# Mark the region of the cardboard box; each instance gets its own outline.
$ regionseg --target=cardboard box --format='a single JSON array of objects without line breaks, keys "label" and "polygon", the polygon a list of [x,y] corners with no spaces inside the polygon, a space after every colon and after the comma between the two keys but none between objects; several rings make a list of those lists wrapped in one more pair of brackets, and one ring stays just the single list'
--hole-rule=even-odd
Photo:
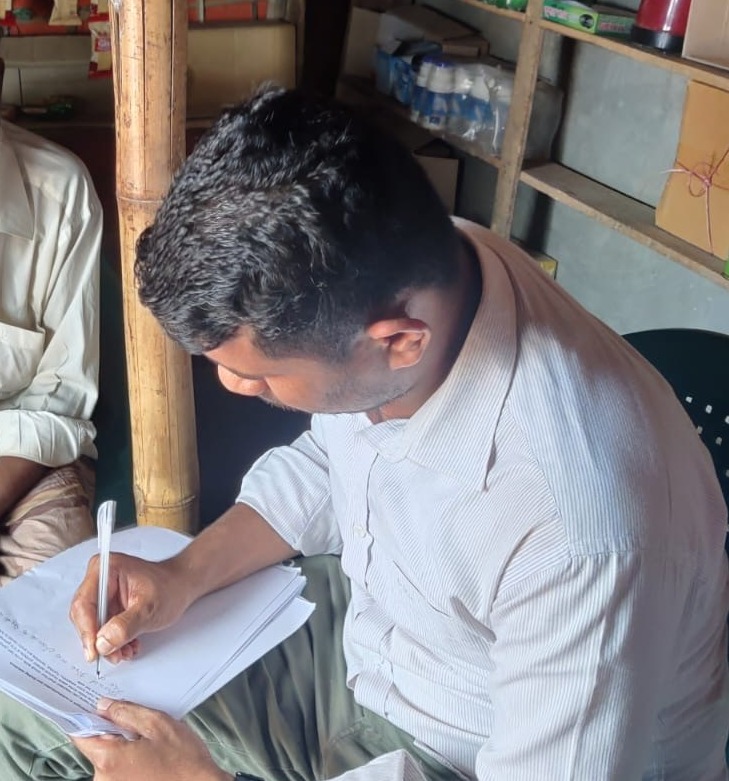
[{"label": "cardboard box", "polygon": [[575,0],[544,0],[543,18],[584,32],[599,35],[622,36],[629,36],[635,20],[634,13],[609,6],[593,5],[586,5]]},{"label": "cardboard box", "polygon": [[674,168],[667,181],[656,211],[656,225],[722,259],[729,259],[729,142],[729,92],[697,82],[689,82],[687,89],[679,143]]},{"label": "cardboard box", "polygon": [[413,150],[413,155],[423,168],[450,215],[454,214],[456,203],[458,179],[460,162],[458,158],[454,157],[450,147],[437,139]]},{"label": "cardboard box", "polygon": [[343,53],[341,70],[342,74],[372,78],[374,74],[374,55],[381,14],[378,12],[357,7],[351,7],[346,38]]},{"label": "cardboard box", "polygon": [[55,36],[12,36],[0,38],[0,56],[5,62],[5,76],[0,97],[2,103],[27,106],[41,104],[54,95],[71,95],[78,101],[78,113],[84,116],[104,119],[113,117],[114,107],[112,79],[89,79],[89,65],[91,53],[90,37],[73,35]]},{"label": "cardboard box", "polygon": [[189,29],[188,38],[188,117],[216,116],[223,106],[239,102],[251,93],[262,82],[271,81],[285,87],[294,87],[296,78],[296,33],[294,25],[284,22],[265,24]]},{"label": "cardboard box", "polygon": [[413,155],[423,168],[449,213],[453,214],[455,210],[460,166],[460,159],[454,156],[453,149],[442,140],[433,138],[429,131],[419,126],[409,122],[399,122],[394,124],[388,121],[383,128],[396,137]]},{"label": "cardboard box", "polygon": [[[284,22],[273,22],[262,24],[190,29],[188,35],[188,117],[216,116],[224,105],[239,102],[262,82],[272,81],[287,87],[295,87],[296,34],[294,25]],[[42,102],[52,95],[71,95],[80,101],[80,112],[85,116],[113,116],[113,88],[111,79],[95,80],[88,78],[91,44],[88,36],[0,37],[0,55],[5,61],[6,69],[1,101],[5,103],[29,105]]]},{"label": "cardboard box", "polygon": [[684,42],[682,56],[689,59],[721,68],[729,69],[729,4],[724,0],[692,0]]},{"label": "cardboard box", "polygon": [[473,35],[476,31],[430,8],[420,5],[413,5],[395,8],[381,15],[377,39],[377,44],[383,48],[390,49],[395,41],[406,41],[427,40],[441,42]]}]

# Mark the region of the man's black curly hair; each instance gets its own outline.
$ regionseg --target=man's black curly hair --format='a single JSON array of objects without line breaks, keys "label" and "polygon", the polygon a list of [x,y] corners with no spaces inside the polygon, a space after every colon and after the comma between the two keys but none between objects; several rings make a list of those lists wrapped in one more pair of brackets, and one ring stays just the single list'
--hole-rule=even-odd
[{"label": "man's black curly hair", "polygon": [[270,357],[299,353],[339,361],[346,357],[354,337],[375,318],[388,312],[405,289],[450,285],[456,275],[457,235],[441,202],[418,163],[406,149],[363,117],[329,100],[309,97],[301,92],[268,87],[223,114],[198,144],[177,174],[153,224],[139,238],[135,270],[140,298],[175,341],[194,354],[212,350],[234,336],[243,325],[251,327],[257,348]]}]

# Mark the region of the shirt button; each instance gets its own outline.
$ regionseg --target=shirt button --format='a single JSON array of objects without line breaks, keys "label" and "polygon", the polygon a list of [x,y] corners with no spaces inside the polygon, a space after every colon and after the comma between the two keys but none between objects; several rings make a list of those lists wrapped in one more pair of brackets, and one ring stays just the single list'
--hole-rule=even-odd
[{"label": "shirt button", "polygon": [[366,535],[366,529],[362,526],[357,524],[352,527],[355,535],[363,539]]}]

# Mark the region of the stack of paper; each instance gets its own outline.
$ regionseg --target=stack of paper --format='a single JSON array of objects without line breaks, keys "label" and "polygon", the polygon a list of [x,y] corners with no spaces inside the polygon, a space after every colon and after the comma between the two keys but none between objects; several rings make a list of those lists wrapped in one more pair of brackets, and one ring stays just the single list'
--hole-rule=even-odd
[{"label": "stack of paper", "polygon": [[[123,731],[95,713],[95,704],[100,696],[127,700],[164,711],[176,718],[180,718],[305,623],[315,606],[299,596],[306,581],[296,567],[273,566],[197,601],[172,628],[141,636],[141,652],[135,660],[114,665],[102,661],[100,678],[96,677],[95,666],[85,661],[79,637],[68,616],[71,599],[84,574],[89,558],[97,551],[95,538],[60,554],[0,590],[0,690],[54,722],[67,734],[80,736]],[[152,560],[166,559],[180,551],[191,539],[171,530],[151,526],[130,528],[112,535],[112,550]]]}]

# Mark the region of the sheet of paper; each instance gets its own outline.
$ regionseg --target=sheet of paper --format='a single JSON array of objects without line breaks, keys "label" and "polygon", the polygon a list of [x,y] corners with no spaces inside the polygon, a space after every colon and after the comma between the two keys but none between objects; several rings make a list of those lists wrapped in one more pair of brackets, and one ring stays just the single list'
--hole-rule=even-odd
[{"label": "sheet of paper", "polygon": [[[88,735],[113,726],[93,713],[99,695],[130,700],[180,717],[304,623],[314,606],[298,597],[306,581],[294,567],[272,567],[210,595],[192,606],[176,625],[164,631],[142,636],[140,655],[131,662],[114,665],[102,663],[100,679],[95,676],[95,666],[84,661],[80,641],[68,617],[69,602],[97,545],[93,539],[48,561],[0,591],[0,688],[56,722],[64,731]],[[134,527],[114,534],[111,548],[156,561],[176,554],[190,539],[168,529],[155,527]],[[79,726],[69,730],[69,718]]]}]

